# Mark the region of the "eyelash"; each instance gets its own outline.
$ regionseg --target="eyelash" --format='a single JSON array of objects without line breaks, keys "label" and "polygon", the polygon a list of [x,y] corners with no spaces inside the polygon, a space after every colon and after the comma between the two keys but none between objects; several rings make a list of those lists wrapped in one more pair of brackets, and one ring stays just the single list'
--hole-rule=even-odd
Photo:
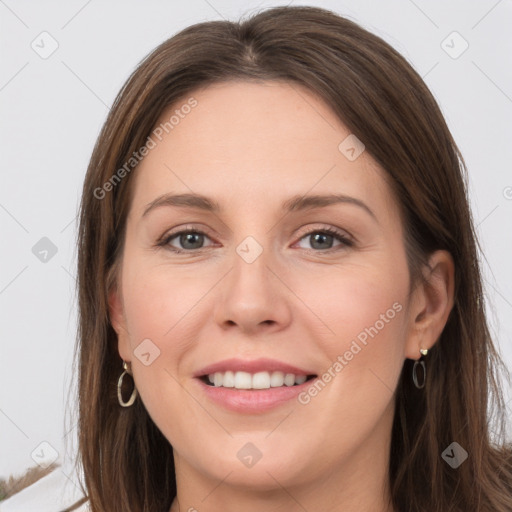
[{"label": "eyelash", "polygon": [[[309,252],[322,253],[331,253],[343,249],[343,246],[348,247],[352,247],[355,243],[336,229],[331,227],[326,227],[324,228],[312,230],[302,235],[299,241],[313,234],[319,233],[333,235],[333,237],[342,243],[342,246],[325,250],[305,249]],[[172,252],[181,254],[188,253],[190,254],[207,248],[202,248],[194,250],[179,249],[169,245],[171,240],[183,234],[200,234],[209,237],[207,233],[199,229],[191,229],[187,228],[187,229],[182,230],[163,237],[156,243],[156,246],[168,248]]]}]

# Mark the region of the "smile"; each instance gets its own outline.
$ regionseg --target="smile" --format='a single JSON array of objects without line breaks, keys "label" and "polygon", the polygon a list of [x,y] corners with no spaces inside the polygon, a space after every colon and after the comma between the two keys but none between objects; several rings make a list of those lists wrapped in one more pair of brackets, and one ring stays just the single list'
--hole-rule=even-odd
[{"label": "smile", "polygon": [[[209,376],[198,377],[193,380],[199,384],[202,393],[204,393],[208,400],[224,409],[241,414],[259,414],[276,408],[296,399],[298,395],[304,391],[318,379],[314,374],[310,376],[287,374],[283,377],[276,375],[269,375],[269,371],[260,373],[243,375],[247,372],[234,372],[235,383],[237,374],[242,374],[238,379],[247,386],[250,378],[251,387],[240,388],[234,387],[227,387],[210,382]],[[257,386],[259,381],[274,379],[274,384],[283,381],[284,385],[266,387],[257,389],[253,387],[255,377]],[[226,375],[222,373],[216,377],[214,373],[213,379],[223,383]],[[293,376],[294,384],[286,384],[286,379],[291,382]],[[227,376],[228,384],[231,376]],[[303,383],[296,383],[297,379]],[[262,377],[263,373],[268,375]]]},{"label": "smile", "polygon": [[302,384],[308,380],[315,377],[314,375],[296,375],[292,373],[286,373],[279,371],[261,371],[253,374],[243,371],[227,371],[225,372],[216,372],[202,377],[203,382],[207,384],[215,387],[234,388],[240,390],[256,389],[259,390],[286,386],[290,387]]}]

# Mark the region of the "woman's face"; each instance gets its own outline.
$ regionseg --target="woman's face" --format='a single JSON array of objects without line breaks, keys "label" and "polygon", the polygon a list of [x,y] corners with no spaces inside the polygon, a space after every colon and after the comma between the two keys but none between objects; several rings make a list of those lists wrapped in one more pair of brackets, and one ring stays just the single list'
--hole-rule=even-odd
[{"label": "woman's face", "polygon": [[[180,469],[212,481],[224,481],[261,489],[305,484],[351,467],[345,478],[360,478],[369,465],[387,461],[394,404],[394,393],[405,357],[415,357],[407,341],[411,326],[408,291],[410,283],[399,210],[382,171],[323,101],[299,86],[273,82],[257,83],[233,82],[207,87],[164,112],[159,123],[174,120],[153,133],[149,151],[134,173],[134,193],[128,220],[117,291],[110,296],[112,322],[119,336],[119,356],[131,363],[136,385],[147,412],[173,447]],[[307,200],[311,196],[340,196],[340,201]],[[168,197],[183,194],[208,198],[185,201]],[[200,376],[216,373],[213,386]],[[294,380],[300,382],[312,374],[317,377],[292,387]],[[203,207],[215,203],[218,211]]]}]

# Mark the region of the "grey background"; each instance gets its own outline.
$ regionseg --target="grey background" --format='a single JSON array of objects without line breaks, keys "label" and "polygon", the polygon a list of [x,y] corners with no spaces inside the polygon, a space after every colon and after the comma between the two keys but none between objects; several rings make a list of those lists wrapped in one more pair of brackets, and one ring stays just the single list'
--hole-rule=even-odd
[{"label": "grey background", "polygon": [[[93,145],[117,92],[140,60],[158,44],[189,24],[212,19],[234,19],[257,8],[291,3],[224,0],[158,1],[28,1],[0,0],[0,125],[1,157],[0,190],[1,259],[0,272],[0,477],[19,473],[43,460],[51,460],[54,449],[60,460],[73,459],[76,430],[67,409],[68,394],[76,383],[71,369],[76,325],[76,306],[74,295],[76,264],[76,214],[84,175]],[[436,97],[469,167],[471,201],[477,228],[484,251],[483,265],[492,331],[508,366],[512,369],[512,174],[509,167],[512,160],[512,30],[512,4],[511,0],[451,1],[398,0],[381,2],[353,1],[291,2],[326,7],[347,16],[385,39],[406,57],[421,74]],[[51,50],[52,38],[59,44],[56,52],[44,59],[32,48],[31,43],[41,52]],[[456,30],[470,46],[457,58],[451,58],[463,48],[463,41],[449,34]],[[44,30],[52,36],[39,36]],[[507,386],[507,401],[512,396]]]}]

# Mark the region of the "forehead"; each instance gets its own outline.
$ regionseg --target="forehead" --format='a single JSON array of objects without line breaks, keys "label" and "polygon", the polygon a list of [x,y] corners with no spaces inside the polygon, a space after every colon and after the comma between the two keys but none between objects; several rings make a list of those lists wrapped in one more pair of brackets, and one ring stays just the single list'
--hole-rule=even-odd
[{"label": "forehead", "polygon": [[136,169],[135,180],[134,208],[141,214],[147,204],[158,196],[170,192],[195,192],[216,198],[218,202],[232,204],[236,211],[256,203],[261,205],[275,200],[279,204],[289,196],[310,193],[343,193],[361,197],[377,206],[392,211],[395,205],[384,179],[384,172],[365,151],[353,161],[344,152],[344,141],[352,142],[350,131],[318,96],[302,86],[280,82],[256,82],[236,81],[211,85],[188,95],[164,111],[156,124],[151,136],[155,144]]}]

